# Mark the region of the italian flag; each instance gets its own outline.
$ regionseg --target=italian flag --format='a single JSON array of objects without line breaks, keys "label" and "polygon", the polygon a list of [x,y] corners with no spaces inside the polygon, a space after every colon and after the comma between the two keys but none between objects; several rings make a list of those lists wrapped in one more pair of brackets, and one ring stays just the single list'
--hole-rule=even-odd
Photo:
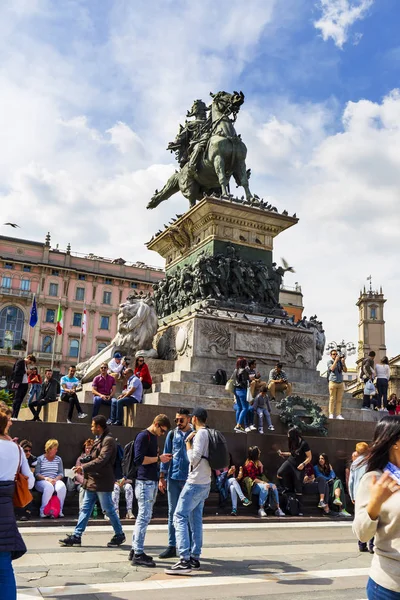
[{"label": "italian flag", "polygon": [[61,306],[59,303],[57,314],[56,327],[56,331],[58,335],[61,335],[63,330],[63,315],[61,307]]}]

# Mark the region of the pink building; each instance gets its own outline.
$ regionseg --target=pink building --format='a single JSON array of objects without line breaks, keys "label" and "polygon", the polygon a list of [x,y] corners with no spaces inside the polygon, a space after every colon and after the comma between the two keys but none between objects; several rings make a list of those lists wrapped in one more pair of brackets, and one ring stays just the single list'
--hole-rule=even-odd
[{"label": "pink building", "polygon": [[[128,263],[121,258],[109,259],[91,254],[87,255],[72,252],[69,245],[66,251],[51,247],[48,233],[45,243],[0,236],[0,375],[8,378],[15,360],[26,355],[26,343],[28,352],[36,355],[39,367],[43,369],[50,366],[54,349],[54,370],[64,373],[68,366],[93,355],[106,346],[116,334],[118,306],[133,292],[146,293],[152,290],[152,284],[163,278],[165,274],[161,268],[150,267],[140,262]],[[33,296],[36,295],[38,321],[34,329],[28,325]],[[63,333],[59,336],[55,335],[57,309],[60,302],[63,312]],[[80,344],[82,317],[85,306],[87,317],[87,331]]]}]

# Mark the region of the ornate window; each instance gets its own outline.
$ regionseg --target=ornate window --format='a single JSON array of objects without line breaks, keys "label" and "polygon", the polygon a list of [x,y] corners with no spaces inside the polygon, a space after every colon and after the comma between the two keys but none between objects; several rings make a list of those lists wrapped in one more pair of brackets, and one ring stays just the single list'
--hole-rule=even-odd
[{"label": "ornate window", "polygon": [[103,304],[111,305],[112,293],[111,291],[104,291],[103,294]]},{"label": "ornate window", "polygon": [[21,290],[24,291],[30,291],[30,283],[31,283],[29,279],[22,279],[21,282]]},{"label": "ornate window", "polygon": [[110,317],[108,316],[101,316],[100,321],[100,329],[103,329],[108,330],[109,328],[110,321]]},{"label": "ornate window", "polygon": [[77,327],[81,327],[82,323],[82,313],[74,313],[73,316],[73,326]]},{"label": "ornate window", "polygon": [[76,290],[75,300],[80,301],[84,301],[85,293],[85,288],[83,287],[77,287]]},{"label": "ornate window", "polygon": [[373,305],[371,306],[370,307],[370,319],[373,320],[377,319],[377,306]]},{"label": "ornate window", "polygon": [[100,343],[99,343],[97,347],[97,351],[98,353],[102,351],[105,347],[106,349],[107,343],[103,342],[102,342]]},{"label": "ornate window", "polygon": [[13,349],[17,345],[21,344],[24,322],[24,314],[22,310],[14,306],[7,306],[0,311],[0,347]]},{"label": "ornate window", "polygon": [[46,317],[45,321],[50,323],[54,323],[55,321],[55,309],[47,309],[46,312]]},{"label": "ornate window", "polygon": [[50,283],[49,288],[49,296],[57,297],[58,295],[58,284],[56,283]]},{"label": "ornate window", "polygon": [[11,285],[12,281],[11,277],[3,276],[2,279],[2,284],[1,282],[2,287],[7,288],[11,288]]},{"label": "ornate window", "polygon": [[43,338],[42,345],[42,352],[51,354],[53,350],[53,337],[49,335],[47,335]]}]

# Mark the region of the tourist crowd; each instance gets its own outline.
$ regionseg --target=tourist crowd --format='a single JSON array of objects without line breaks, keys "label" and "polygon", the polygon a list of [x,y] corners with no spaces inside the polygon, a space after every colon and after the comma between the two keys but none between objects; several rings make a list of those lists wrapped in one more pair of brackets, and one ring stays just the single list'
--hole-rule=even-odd
[{"label": "tourist crowd", "polygon": [[[76,366],[70,366],[67,374],[61,377],[60,382],[55,378],[52,369],[45,369],[43,382],[36,366],[36,357],[30,354],[24,359],[17,360],[14,366],[11,378],[13,395],[12,419],[17,420],[23,401],[29,391],[27,403],[33,417],[31,421],[41,421],[40,415],[43,407],[59,400],[68,404],[67,423],[71,424],[75,409],[78,419],[83,419],[88,416],[82,409],[77,394],[82,382],[76,377]],[[143,356],[136,356],[134,368],[129,367],[130,362],[128,357],[122,357],[121,353],[115,352],[111,361],[100,364],[100,372],[93,380],[92,385],[93,401],[92,418],[98,414],[102,404],[110,406],[111,410],[108,424],[123,426],[123,407],[142,402],[144,391],[150,389],[152,384],[151,374]],[[115,391],[119,388],[118,395]]]}]

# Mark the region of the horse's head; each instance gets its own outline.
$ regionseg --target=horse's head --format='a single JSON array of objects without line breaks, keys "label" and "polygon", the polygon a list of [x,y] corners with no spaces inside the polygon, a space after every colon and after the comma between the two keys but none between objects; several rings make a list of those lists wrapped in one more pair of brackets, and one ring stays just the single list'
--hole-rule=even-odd
[{"label": "horse's head", "polygon": [[223,91],[221,91],[215,94],[211,93],[209,94],[213,99],[213,104],[215,104],[220,111],[226,115],[232,114],[236,115],[244,101],[244,95],[242,91],[239,92],[235,91],[231,94]]}]

